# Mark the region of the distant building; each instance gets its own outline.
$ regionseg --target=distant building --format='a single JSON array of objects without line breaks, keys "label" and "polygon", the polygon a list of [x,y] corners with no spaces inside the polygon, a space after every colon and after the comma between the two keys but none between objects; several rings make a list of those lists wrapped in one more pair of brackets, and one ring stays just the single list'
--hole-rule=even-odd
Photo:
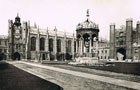
[{"label": "distant building", "polygon": [[98,56],[99,60],[105,60],[105,61],[109,59],[111,57],[109,56],[110,52],[109,54],[110,49],[109,45],[109,41],[105,40],[100,40],[98,44]]},{"label": "distant building", "polygon": [[117,29],[116,30],[115,24],[110,25],[110,57],[111,59],[122,60],[140,60],[140,22],[137,22],[136,27],[137,28],[133,27],[133,20],[131,19],[127,19],[126,22],[126,26],[121,26],[121,28]]},{"label": "distant building", "polygon": [[59,32],[55,26],[54,30],[49,30],[48,28],[44,29],[39,28],[36,24],[33,26],[30,25],[30,21],[21,23],[21,19],[20,19],[19,15],[16,16],[15,21],[11,20],[8,20],[8,37],[6,40],[8,41],[8,45],[7,50],[8,48],[8,53],[6,54],[8,59],[17,60],[25,59],[28,60],[48,60],[55,61],[72,60],[76,57],[89,57],[98,59],[105,60],[109,58],[108,52],[109,52],[108,44],[107,42],[99,41],[99,29],[98,24],[96,24],[89,19],[89,11],[87,11],[87,19],[83,22],[78,24],[76,28],[76,37],[74,33],[73,34],[64,32]]},{"label": "distant building", "polygon": [[0,60],[6,60],[8,55],[8,37],[4,35],[0,35]]},{"label": "distant building", "polygon": [[8,23],[8,43],[9,47],[8,48],[9,54],[8,58],[11,59],[16,60],[14,59],[21,60],[21,59],[36,60],[72,60],[73,57],[74,59],[74,44],[75,38],[74,34],[67,33],[65,32],[61,32],[57,31],[57,29],[55,26],[54,30],[48,30],[48,28],[44,29],[39,28],[39,26],[36,26],[36,23],[34,26],[30,26],[30,22],[25,22],[21,23],[20,16],[19,18],[18,14],[13,23],[13,20],[9,20]]}]

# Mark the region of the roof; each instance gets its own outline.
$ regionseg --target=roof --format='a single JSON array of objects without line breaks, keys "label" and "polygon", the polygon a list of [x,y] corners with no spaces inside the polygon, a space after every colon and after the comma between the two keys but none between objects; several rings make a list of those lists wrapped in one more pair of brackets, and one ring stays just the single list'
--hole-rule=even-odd
[{"label": "roof", "polygon": [[97,25],[93,22],[87,19],[87,20],[83,22],[78,24],[77,27],[77,29],[85,28],[85,29],[89,28],[98,29],[98,25]]},{"label": "roof", "polygon": [[99,29],[98,26],[99,25],[95,23],[89,19],[89,11],[87,9],[87,13],[86,17],[87,15],[87,20],[86,20],[83,22],[78,24],[76,28],[77,30],[82,29]]},{"label": "roof", "polygon": [[6,35],[0,35],[0,39],[8,39],[8,36]]}]

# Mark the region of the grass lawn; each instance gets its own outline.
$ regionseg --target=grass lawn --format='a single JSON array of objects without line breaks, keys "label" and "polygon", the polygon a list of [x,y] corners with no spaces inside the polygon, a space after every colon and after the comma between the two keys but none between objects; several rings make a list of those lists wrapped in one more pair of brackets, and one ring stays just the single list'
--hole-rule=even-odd
[{"label": "grass lawn", "polygon": [[[50,64],[43,64],[45,65],[49,65],[55,67],[66,69],[71,70],[82,72],[93,74],[103,76],[114,78],[119,79],[131,81],[135,82],[139,82],[140,84],[140,76],[138,75],[125,74],[121,73],[117,73],[104,70],[98,69],[97,68],[99,67],[90,67],[78,66],[64,65]],[[114,68],[111,67],[107,67],[112,69]],[[101,68],[103,68],[102,66]]]}]

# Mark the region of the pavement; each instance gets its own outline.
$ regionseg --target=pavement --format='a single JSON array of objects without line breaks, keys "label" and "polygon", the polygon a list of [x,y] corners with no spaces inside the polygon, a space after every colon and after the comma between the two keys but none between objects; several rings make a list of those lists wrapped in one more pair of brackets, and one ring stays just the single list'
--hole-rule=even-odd
[{"label": "pavement", "polygon": [[[111,84],[115,85],[129,88],[136,89],[140,90],[140,83],[130,81],[118,79],[108,77],[102,76],[91,74],[86,73],[82,72],[75,71],[63,69],[61,68],[53,67],[39,64],[26,62],[22,61],[17,61],[24,64],[33,66],[41,68],[45,68],[46,69],[55,71],[63,73],[72,75],[84,78],[95,80]],[[42,78],[44,79],[48,78],[52,78],[50,77],[46,77],[46,75],[40,74],[39,75],[33,71],[29,70],[25,70],[24,68],[24,71],[26,71],[35,75],[37,75]],[[51,82],[58,83],[54,81],[53,81]],[[15,65],[12,63],[11,63],[11,64]],[[22,67],[21,69],[23,69]]]}]

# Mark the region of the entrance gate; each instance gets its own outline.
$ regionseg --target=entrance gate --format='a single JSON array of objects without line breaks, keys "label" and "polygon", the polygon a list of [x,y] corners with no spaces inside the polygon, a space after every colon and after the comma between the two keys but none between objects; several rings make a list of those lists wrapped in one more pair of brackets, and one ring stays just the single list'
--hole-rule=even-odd
[{"label": "entrance gate", "polygon": [[20,54],[17,52],[16,51],[13,55],[13,60],[20,60]]},{"label": "entrance gate", "polygon": [[126,58],[126,50],[123,48],[121,48],[117,50],[117,60],[125,60]]}]

